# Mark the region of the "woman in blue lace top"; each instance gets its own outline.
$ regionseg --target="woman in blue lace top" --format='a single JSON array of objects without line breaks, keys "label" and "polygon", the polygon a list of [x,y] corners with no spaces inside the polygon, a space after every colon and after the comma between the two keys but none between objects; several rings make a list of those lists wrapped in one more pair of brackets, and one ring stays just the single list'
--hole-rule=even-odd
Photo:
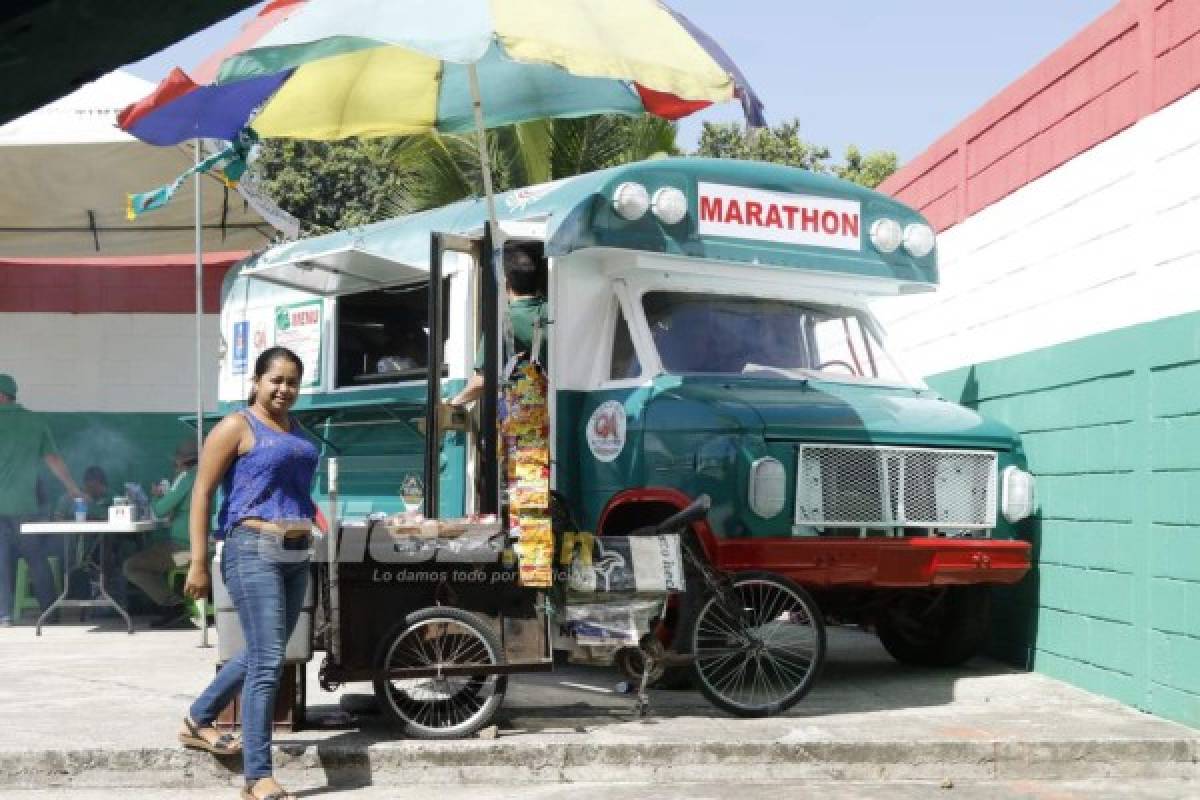
[{"label": "woman in blue lace top", "polygon": [[[190,515],[191,560],[185,590],[192,597],[207,596],[210,580],[207,557],[211,497],[219,482],[224,493],[215,538],[224,540],[221,563],[222,577],[237,610],[247,647],[224,665],[190,709],[179,738],[185,745],[222,755],[243,751],[245,786],[241,794],[244,799],[293,797],[282,789],[272,776],[271,753],[272,717],[288,639],[297,622],[307,588],[312,521],[316,511],[310,494],[319,454],[314,444],[304,436],[289,412],[297,398],[303,372],[301,360],[287,348],[272,347],[257,357],[248,407],[227,416],[209,433],[199,460]],[[243,738],[241,745],[231,736],[218,734],[212,722],[240,690]]]}]

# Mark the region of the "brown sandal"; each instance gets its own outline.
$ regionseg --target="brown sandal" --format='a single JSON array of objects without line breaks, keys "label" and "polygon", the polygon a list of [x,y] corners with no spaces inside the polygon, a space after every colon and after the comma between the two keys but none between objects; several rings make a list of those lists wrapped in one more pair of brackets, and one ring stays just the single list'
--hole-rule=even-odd
[{"label": "brown sandal", "polygon": [[254,794],[251,784],[247,784],[241,791],[240,796],[242,800],[297,800],[297,796],[283,788],[262,796]]},{"label": "brown sandal", "polygon": [[236,736],[229,733],[221,734],[212,742],[200,735],[200,729],[189,717],[185,717],[183,721],[188,733],[179,733],[179,740],[185,747],[204,751],[217,756],[228,756],[241,754],[241,746]]}]

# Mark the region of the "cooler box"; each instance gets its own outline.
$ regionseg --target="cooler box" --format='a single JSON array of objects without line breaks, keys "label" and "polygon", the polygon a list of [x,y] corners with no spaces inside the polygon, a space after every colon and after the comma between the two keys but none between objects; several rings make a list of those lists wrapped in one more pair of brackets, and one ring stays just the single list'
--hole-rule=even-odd
[{"label": "cooler box", "polygon": [[[221,567],[222,544],[218,544],[218,548],[212,564],[212,584],[218,645],[218,663],[224,663],[239,653],[246,645],[236,610],[222,578]],[[313,622],[316,574],[310,568],[310,577],[302,609],[295,628],[287,643],[284,656],[285,663],[291,664],[308,662],[313,656]]]}]

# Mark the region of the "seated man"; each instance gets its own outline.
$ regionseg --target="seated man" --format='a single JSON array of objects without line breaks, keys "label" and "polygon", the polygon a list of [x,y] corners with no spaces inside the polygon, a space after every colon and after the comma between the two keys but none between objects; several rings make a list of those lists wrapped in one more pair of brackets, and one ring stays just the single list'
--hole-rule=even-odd
[{"label": "seated man", "polygon": [[[107,475],[101,466],[91,465],[83,473],[82,495],[87,505],[87,521],[106,521],[108,517],[108,509],[112,502]],[[56,517],[65,520],[74,520],[74,498],[64,495],[59,501],[56,511]]]},{"label": "seated man", "polygon": [[191,625],[188,609],[182,597],[171,590],[167,583],[167,574],[177,567],[175,557],[178,552],[190,552],[188,526],[191,494],[196,472],[197,448],[194,438],[179,442],[174,455],[174,478],[165,492],[156,486],[152,508],[157,518],[170,520],[169,529],[164,533],[157,533],[147,548],[129,557],[123,565],[123,572],[128,581],[143,591],[162,611],[161,615],[151,623],[151,627],[160,628]]},{"label": "seated man", "polygon": [[[110,565],[115,562],[117,550],[122,543],[120,539],[113,537],[80,535],[84,540],[86,555],[78,570],[78,580],[73,576],[71,580],[73,597],[78,586],[85,596],[95,597],[98,575],[92,570],[100,567],[101,560]],[[108,477],[104,469],[96,464],[84,469],[81,496],[86,504],[86,522],[102,522],[108,520],[108,510],[112,503]],[[64,495],[57,504],[55,516],[61,520],[75,520],[74,499]],[[117,585],[108,585],[106,589],[110,595],[120,598],[124,588],[118,581]],[[86,587],[92,582],[92,589],[89,596]],[[81,547],[77,541],[72,547]],[[105,572],[111,580],[111,572]]]}]

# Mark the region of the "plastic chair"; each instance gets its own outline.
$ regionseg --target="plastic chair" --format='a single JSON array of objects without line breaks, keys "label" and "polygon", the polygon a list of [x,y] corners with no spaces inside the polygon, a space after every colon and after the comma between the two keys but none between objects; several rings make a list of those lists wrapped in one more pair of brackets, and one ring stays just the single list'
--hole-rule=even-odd
[{"label": "plastic chair", "polygon": [[[181,589],[186,577],[190,563],[190,552],[182,551],[174,554],[173,559],[177,565],[168,572],[166,578],[168,586],[171,590],[182,595]],[[189,611],[190,616],[202,622],[204,616],[211,620],[214,616],[214,611],[205,600],[196,601],[191,598],[184,596],[184,602]]]},{"label": "plastic chair", "polygon": [[[32,582],[29,576],[27,563],[24,558],[19,558],[16,567],[13,609],[14,619],[19,620],[25,610],[40,611],[40,606],[32,590]],[[54,579],[56,590],[56,596],[62,592],[62,574],[60,560],[57,556],[49,556],[48,561]]]}]

